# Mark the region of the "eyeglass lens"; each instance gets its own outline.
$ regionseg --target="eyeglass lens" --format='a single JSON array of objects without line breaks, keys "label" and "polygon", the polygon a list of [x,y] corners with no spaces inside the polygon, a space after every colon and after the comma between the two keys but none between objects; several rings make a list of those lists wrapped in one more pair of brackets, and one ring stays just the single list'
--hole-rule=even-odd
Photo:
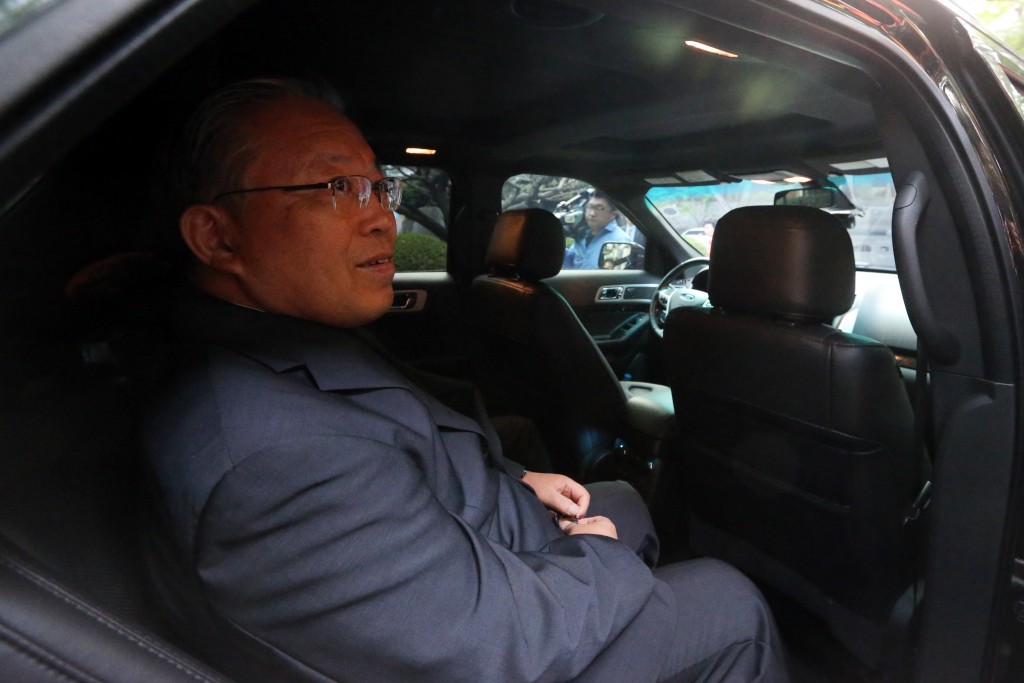
[{"label": "eyeglass lens", "polygon": [[360,208],[366,207],[368,203],[372,192],[376,192],[381,207],[386,210],[394,210],[400,205],[402,190],[401,179],[388,177],[374,183],[364,176],[344,176],[334,180],[332,186],[332,202],[336,209],[336,194],[350,194],[356,197]]}]

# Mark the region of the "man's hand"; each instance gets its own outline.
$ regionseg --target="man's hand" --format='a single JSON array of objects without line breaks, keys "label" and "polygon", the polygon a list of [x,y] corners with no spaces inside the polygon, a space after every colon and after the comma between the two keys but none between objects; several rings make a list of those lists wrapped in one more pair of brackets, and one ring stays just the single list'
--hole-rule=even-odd
[{"label": "man's hand", "polygon": [[559,525],[567,535],[586,534],[602,535],[617,539],[617,531],[615,525],[609,518],[601,516],[585,517],[590,501],[590,494],[584,487],[567,476],[549,473],[527,472],[522,479],[533,488],[540,501],[557,515]]},{"label": "man's hand", "polygon": [[609,518],[602,516],[593,516],[595,517],[580,518],[577,522],[566,518],[559,519],[559,524],[563,530],[567,535],[588,534],[603,535],[612,538],[617,539],[617,531],[615,525]]},{"label": "man's hand", "polygon": [[549,509],[559,515],[572,518],[583,517],[586,513],[590,500],[590,494],[583,486],[565,475],[549,473],[531,472],[526,473],[522,480],[533,488],[540,501]]}]

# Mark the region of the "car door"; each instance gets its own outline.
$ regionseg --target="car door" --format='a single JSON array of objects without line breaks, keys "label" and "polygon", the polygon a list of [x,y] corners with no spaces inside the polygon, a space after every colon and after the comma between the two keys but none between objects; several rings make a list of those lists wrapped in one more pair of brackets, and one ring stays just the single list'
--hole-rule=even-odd
[{"label": "car door", "polygon": [[[562,271],[546,282],[564,297],[605,356],[619,379],[650,379],[646,354],[649,328],[648,314],[659,278],[645,270],[644,249],[647,239],[643,231],[614,199],[589,183],[575,178],[533,174],[518,174],[505,180],[502,190],[502,209],[539,208],[550,211],[562,222],[566,245]],[[629,250],[629,257],[614,259],[605,257],[623,249]]]},{"label": "car door", "polygon": [[403,185],[403,199],[395,212],[396,226],[394,297],[390,312],[370,326],[371,331],[388,350],[406,362],[424,370],[450,376],[460,376],[465,368],[467,334],[461,296],[456,279],[448,270],[451,179],[446,171],[431,166],[382,165],[384,175],[401,178]]},{"label": "car door", "polygon": [[548,281],[568,302],[607,359],[619,379],[650,380],[647,367],[646,350],[650,328],[648,321],[651,300],[658,285],[659,277],[644,270],[629,269],[625,270],[564,270]]},{"label": "car door", "polygon": [[463,376],[465,368],[467,334],[461,296],[454,278],[445,271],[397,272],[394,282],[394,302],[388,314],[371,324],[368,328],[388,350],[406,362],[423,370],[454,377]]}]

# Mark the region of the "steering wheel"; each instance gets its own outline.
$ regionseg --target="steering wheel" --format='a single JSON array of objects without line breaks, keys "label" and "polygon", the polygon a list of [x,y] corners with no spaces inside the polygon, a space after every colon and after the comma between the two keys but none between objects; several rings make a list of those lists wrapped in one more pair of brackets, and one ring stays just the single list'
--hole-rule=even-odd
[{"label": "steering wheel", "polygon": [[685,261],[672,268],[661,281],[651,302],[649,319],[652,329],[659,337],[663,336],[664,325],[671,310],[680,307],[704,307],[708,299],[708,293],[692,287],[694,277],[708,267],[710,262],[707,257],[697,257]]}]

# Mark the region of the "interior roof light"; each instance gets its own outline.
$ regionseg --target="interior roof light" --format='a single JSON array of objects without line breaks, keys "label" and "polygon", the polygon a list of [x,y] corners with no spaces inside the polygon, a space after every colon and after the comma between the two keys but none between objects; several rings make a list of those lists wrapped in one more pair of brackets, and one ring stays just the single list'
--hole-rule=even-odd
[{"label": "interior roof light", "polygon": [[887,158],[883,158],[869,159],[851,162],[835,163],[830,164],[832,168],[842,172],[878,169],[878,170],[889,169],[889,164]]},{"label": "interior roof light", "polygon": [[686,40],[685,43],[689,47],[723,57],[734,59],[739,57],[739,54],[732,53],[698,41],[692,40]]},{"label": "interior roof light", "polygon": [[692,169],[694,170],[678,171],[676,172],[676,176],[686,182],[691,183],[702,183],[715,182],[719,181],[716,177],[700,169]]},{"label": "interior roof light", "polygon": [[436,154],[437,150],[432,148],[412,147],[407,147],[405,150],[406,153],[412,155],[432,155]]},{"label": "interior roof light", "polygon": [[795,183],[809,182],[811,179],[798,175],[797,173],[782,169],[784,170],[766,171],[758,173],[744,174],[733,174],[733,176],[742,180],[778,183],[780,182]]}]

